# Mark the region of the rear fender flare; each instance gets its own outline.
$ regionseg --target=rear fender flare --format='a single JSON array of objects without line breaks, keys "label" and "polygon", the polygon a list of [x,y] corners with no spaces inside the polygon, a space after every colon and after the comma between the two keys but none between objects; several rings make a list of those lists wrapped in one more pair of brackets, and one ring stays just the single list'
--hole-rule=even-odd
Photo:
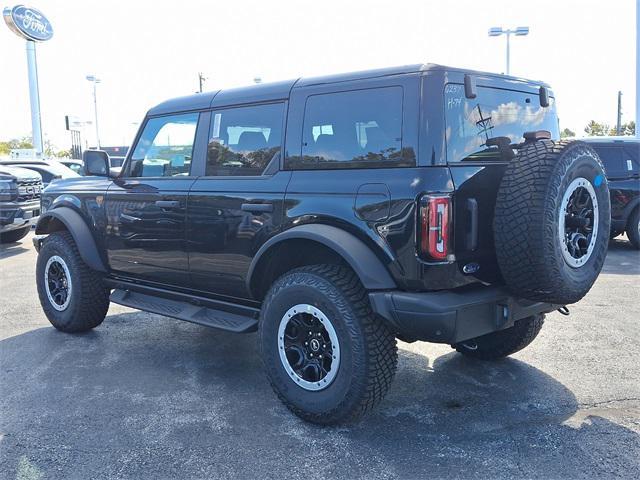
[{"label": "rear fender flare", "polygon": [[329,225],[317,224],[296,226],[273,237],[262,245],[252,260],[247,276],[246,282],[248,290],[251,291],[252,278],[263,256],[272,248],[283,241],[294,239],[302,239],[316,241],[336,252],[357,274],[365,289],[370,290],[381,290],[398,288],[385,265],[365,243],[347,231]]},{"label": "rear fender flare", "polygon": [[107,272],[107,269],[99,253],[96,243],[89,227],[83,217],[77,212],[71,208],[67,207],[59,207],[50,210],[40,216],[36,226],[36,234],[48,234],[57,230],[52,228],[51,223],[53,219],[57,220],[62,223],[71,234],[77,246],[83,261],[92,269],[101,272]]}]

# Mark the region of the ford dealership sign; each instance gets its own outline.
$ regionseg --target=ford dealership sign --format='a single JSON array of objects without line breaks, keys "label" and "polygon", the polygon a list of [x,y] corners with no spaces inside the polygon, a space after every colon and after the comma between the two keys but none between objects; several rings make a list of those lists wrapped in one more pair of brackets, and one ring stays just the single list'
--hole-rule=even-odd
[{"label": "ford dealership sign", "polygon": [[11,30],[18,35],[28,40],[37,41],[45,41],[50,39],[53,35],[53,29],[50,22],[41,12],[36,9],[27,7],[23,5],[18,5],[12,8],[8,7],[4,9],[3,14],[5,21]]}]

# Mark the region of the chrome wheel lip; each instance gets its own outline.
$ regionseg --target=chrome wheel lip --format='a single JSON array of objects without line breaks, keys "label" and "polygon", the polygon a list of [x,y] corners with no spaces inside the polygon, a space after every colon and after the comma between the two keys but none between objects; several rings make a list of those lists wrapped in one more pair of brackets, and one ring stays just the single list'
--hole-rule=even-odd
[{"label": "chrome wheel lip", "polygon": [[[58,311],[64,311],[69,305],[73,289],[71,277],[67,264],[60,256],[54,255],[49,258],[44,269],[45,274],[44,285],[47,296],[52,307]],[[67,294],[64,303],[61,305],[56,302],[50,288],[49,284],[50,268],[54,263],[58,263],[64,272],[67,284]]]},{"label": "chrome wheel lip", "polygon": [[[563,259],[571,268],[578,268],[585,264],[591,256],[595,247],[599,231],[599,221],[598,202],[594,187],[590,181],[583,177],[578,177],[571,182],[564,194],[561,203],[559,211],[559,227],[558,232]],[[589,194],[593,208],[593,223],[590,241],[585,254],[578,258],[574,257],[570,252],[567,246],[568,242],[565,231],[565,215],[568,213],[567,208],[570,200],[574,192],[580,188],[584,188]]]},{"label": "chrome wheel lip", "polygon": [[[336,378],[340,365],[340,347],[336,331],[326,315],[319,309],[313,305],[305,304],[297,304],[289,309],[281,318],[278,330],[278,350],[279,356],[282,366],[292,380],[302,388],[308,391],[319,391],[328,387]],[[286,328],[291,318],[300,313],[307,313],[312,315],[320,321],[327,332],[331,342],[333,357],[330,370],[319,382],[310,382],[302,378],[295,372],[286,355],[284,338]]]}]

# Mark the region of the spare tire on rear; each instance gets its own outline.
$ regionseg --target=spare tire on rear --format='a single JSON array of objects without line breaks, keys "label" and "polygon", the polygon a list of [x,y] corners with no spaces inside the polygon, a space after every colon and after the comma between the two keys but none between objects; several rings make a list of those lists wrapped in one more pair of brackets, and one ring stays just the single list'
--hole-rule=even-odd
[{"label": "spare tire on rear", "polygon": [[590,290],[604,263],[608,245],[610,229],[610,202],[608,185],[601,161],[593,149],[580,141],[563,141],[542,140],[525,144],[507,167],[499,188],[496,202],[494,224],[496,254],[501,273],[509,289],[516,295],[528,299],[565,305],[577,302]]}]

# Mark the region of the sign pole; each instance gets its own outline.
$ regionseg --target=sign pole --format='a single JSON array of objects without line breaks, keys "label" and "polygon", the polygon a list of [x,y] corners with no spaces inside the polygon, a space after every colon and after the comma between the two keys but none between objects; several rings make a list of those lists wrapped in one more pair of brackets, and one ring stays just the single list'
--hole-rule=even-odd
[{"label": "sign pole", "polygon": [[5,7],[2,12],[5,23],[18,36],[26,40],[26,47],[30,101],[32,132],[32,141],[36,157],[41,158],[44,152],[41,121],[39,92],[35,43],[50,40],[53,35],[53,29],[48,19],[39,10],[21,5],[17,5],[11,8]]},{"label": "sign pole", "polygon": [[26,46],[28,73],[31,116],[33,140],[33,144],[37,157],[42,157],[44,151],[43,146],[41,122],[40,105],[38,80],[35,42],[31,40],[26,40]]}]

